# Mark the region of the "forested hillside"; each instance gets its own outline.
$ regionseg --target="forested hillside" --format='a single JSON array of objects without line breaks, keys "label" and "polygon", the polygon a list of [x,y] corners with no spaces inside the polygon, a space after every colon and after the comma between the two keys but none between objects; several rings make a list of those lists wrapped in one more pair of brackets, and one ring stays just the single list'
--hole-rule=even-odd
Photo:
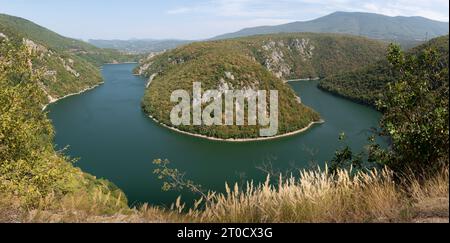
[{"label": "forested hillside", "polygon": [[12,209],[7,215],[12,217],[23,208],[52,207],[50,201],[68,200],[75,195],[87,203],[98,197],[110,197],[111,201],[103,209],[105,210],[126,207],[126,200],[121,191],[105,180],[98,180],[94,177],[85,173],[72,165],[74,161],[54,149],[53,140],[54,131],[52,125],[44,112],[41,105],[44,101],[45,95],[40,86],[41,72],[31,67],[30,62],[35,50],[26,45],[17,45],[3,38],[0,42],[0,159],[0,193],[1,203],[8,201],[8,209],[3,204],[0,211]]},{"label": "forested hillside", "polygon": [[[144,110],[158,120],[167,125],[170,124],[170,112],[173,105],[170,101],[170,93],[176,89],[192,90],[192,82],[202,82],[204,89],[218,89],[226,87],[235,89],[254,90],[267,90],[274,89],[280,91],[280,134],[292,132],[306,127],[312,122],[319,120],[319,115],[299,103],[296,96],[289,86],[285,85],[284,81],[290,79],[306,79],[326,76],[338,73],[344,70],[353,70],[372,63],[382,59],[386,46],[382,43],[364,38],[330,34],[316,34],[305,33],[301,34],[289,34],[258,36],[232,40],[204,42],[195,43],[155,56],[142,60],[136,72],[149,78],[149,85],[143,103]],[[257,127],[246,126],[242,127],[205,127],[183,126],[178,128],[192,133],[221,138],[252,138],[257,136]]]},{"label": "forested hillside", "polygon": [[164,69],[170,63],[173,58],[180,58],[186,61],[195,58],[196,55],[203,53],[212,48],[216,49],[221,48],[233,49],[253,59],[262,65],[278,77],[286,80],[293,79],[321,78],[341,72],[356,69],[383,59],[387,45],[381,42],[370,40],[366,38],[349,36],[336,34],[324,34],[301,33],[293,34],[264,35],[231,40],[195,43],[175,50],[156,58],[145,59],[141,61],[138,73],[148,77]]},{"label": "forested hillside", "polygon": [[7,15],[0,14],[0,40],[7,41],[12,45],[18,46],[23,45],[27,46],[28,50],[33,53],[33,57],[32,62],[34,70],[39,70],[42,74],[42,79],[39,80],[39,87],[44,91],[48,101],[43,103],[51,102],[66,95],[79,92],[99,84],[103,81],[98,68],[104,63],[126,61],[132,61],[136,57],[124,55],[116,51],[97,48],[87,43],[80,41],[64,37],[36,24],[24,19]]},{"label": "forested hillside", "polygon": [[[323,89],[328,91],[359,102],[371,105],[375,105],[376,100],[380,98],[385,91],[387,83],[397,80],[398,74],[392,70],[387,60],[381,60],[381,61],[358,70],[335,75],[328,77],[322,80],[319,86]],[[442,66],[448,67],[449,45],[449,35],[436,38],[422,45],[412,49],[407,52],[407,55],[414,55],[430,48],[435,48],[441,57],[440,60]]]}]

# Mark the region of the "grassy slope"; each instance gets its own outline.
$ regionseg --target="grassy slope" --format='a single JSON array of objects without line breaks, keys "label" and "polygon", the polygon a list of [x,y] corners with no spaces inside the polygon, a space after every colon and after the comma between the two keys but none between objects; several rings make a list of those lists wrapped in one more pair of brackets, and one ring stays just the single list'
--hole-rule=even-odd
[{"label": "grassy slope", "polygon": [[[192,91],[192,82],[201,81],[204,89],[217,89],[221,79],[237,89],[252,87],[263,90],[279,89],[280,105],[280,125],[279,134],[295,131],[305,127],[311,122],[319,120],[319,115],[310,109],[297,102],[295,93],[281,79],[289,79],[323,77],[337,73],[343,70],[352,70],[380,59],[385,53],[386,46],[382,43],[362,38],[331,34],[316,34],[305,33],[301,34],[290,34],[259,36],[230,40],[194,43],[142,61],[140,66],[136,70],[145,76],[150,77],[157,73],[146,93],[143,102],[144,110],[165,124],[170,124],[170,112],[174,104],[170,102],[170,95],[174,90],[181,89]],[[258,136],[259,127],[239,127],[235,126],[223,127],[204,127],[184,126],[178,128],[184,131],[220,138],[253,138]],[[226,76],[227,71],[234,76],[234,81]]]},{"label": "grassy slope", "polygon": [[397,184],[393,179],[389,171],[369,174],[360,174],[355,177],[350,176],[348,172],[342,170],[337,176],[332,178],[324,172],[318,171],[303,171],[299,179],[293,178],[281,181],[281,185],[272,180],[267,183],[253,186],[249,183],[247,188],[228,188],[226,193],[217,193],[211,197],[211,204],[202,209],[194,209],[187,213],[181,202],[174,204],[174,209],[163,208],[146,205],[132,209],[116,206],[115,210],[109,206],[118,200],[107,196],[99,196],[89,200],[84,193],[74,195],[58,201],[49,200],[36,210],[21,210],[16,207],[16,200],[4,196],[0,196],[0,222],[117,222],[146,223],[175,222],[190,223],[195,222],[208,223],[360,223],[381,222],[392,223],[396,222],[433,223],[449,223],[449,184],[448,169],[444,169],[441,173],[421,181],[412,180],[406,185]]},{"label": "grassy slope", "polygon": [[[382,60],[374,64],[354,71],[353,71],[331,76],[322,80],[319,86],[325,90],[350,99],[373,106],[382,93],[383,93],[387,83],[395,81],[395,74],[391,71],[387,60]],[[416,53],[420,51],[431,47],[436,48],[441,55],[443,64],[448,66],[449,44],[449,35],[436,38],[422,45],[410,50],[409,53]]]},{"label": "grassy slope", "polygon": [[68,94],[75,93],[103,82],[98,67],[103,64],[111,62],[133,60],[131,56],[125,56],[116,51],[100,49],[84,42],[64,37],[57,34],[45,28],[24,19],[6,15],[0,14],[0,32],[17,44],[21,44],[25,40],[29,40],[28,45],[34,50],[36,57],[33,61],[35,69],[42,69],[45,77],[42,81],[44,90],[53,98],[58,98]]}]

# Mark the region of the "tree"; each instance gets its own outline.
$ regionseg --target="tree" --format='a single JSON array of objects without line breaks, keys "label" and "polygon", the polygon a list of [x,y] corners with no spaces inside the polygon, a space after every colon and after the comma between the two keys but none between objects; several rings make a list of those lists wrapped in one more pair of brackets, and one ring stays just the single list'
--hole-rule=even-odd
[{"label": "tree", "polygon": [[383,97],[377,104],[383,114],[381,121],[381,134],[390,138],[392,143],[390,150],[380,153],[380,147],[372,151],[372,155],[376,155],[376,160],[398,172],[410,170],[418,176],[426,172],[431,173],[442,168],[443,165],[448,165],[449,143],[449,120],[448,105],[449,97],[448,56],[443,56],[431,47],[414,55],[405,55],[398,45],[390,45],[388,59],[392,69],[399,74],[397,81],[388,84],[388,88]]},{"label": "tree", "polygon": [[[344,147],[336,151],[334,156],[330,162],[329,174],[336,174],[339,170],[344,169],[350,171],[360,171],[367,167],[363,161],[363,153],[357,154],[355,155],[349,146],[346,144]],[[339,141],[343,142],[347,139],[345,133],[341,133],[339,137]]]},{"label": "tree", "polygon": [[39,70],[33,70],[32,61],[33,52],[22,45],[16,44],[4,39],[0,39],[0,192],[12,192],[16,195],[23,195],[31,198],[43,196],[57,189],[56,182],[62,180],[65,171],[58,165],[64,161],[54,155],[52,143],[53,131],[51,124],[42,110],[42,106],[45,97],[38,83],[40,79]]}]

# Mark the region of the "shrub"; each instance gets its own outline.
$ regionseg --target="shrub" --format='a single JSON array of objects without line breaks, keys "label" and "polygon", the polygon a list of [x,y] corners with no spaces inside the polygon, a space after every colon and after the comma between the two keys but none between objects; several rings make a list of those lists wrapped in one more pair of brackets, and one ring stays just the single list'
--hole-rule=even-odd
[{"label": "shrub", "polygon": [[378,107],[384,112],[381,121],[382,135],[388,136],[391,140],[391,150],[379,156],[379,161],[388,166],[397,172],[403,172],[407,170],[412,170],[414,174],[433,173],[449,163],[448,159],[449,149],[449,115],[448,108],[449,102],[448,56],[442,57],[432,48],[428,48],[416,55],[405,55],[397,45],[390,47],[388,59],[393,69],[399,73],[398,80],[389,84],[384,96],[378,103]]}]

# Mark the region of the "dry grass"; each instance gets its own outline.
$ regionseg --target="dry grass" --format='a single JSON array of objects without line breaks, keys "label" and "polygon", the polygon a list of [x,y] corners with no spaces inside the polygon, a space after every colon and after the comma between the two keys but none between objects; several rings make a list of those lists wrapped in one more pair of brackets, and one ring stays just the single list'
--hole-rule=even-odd
[{"label": "dry grass", "polygon": [[270,183],[269,177],[264,185],[255,186],[251,183],[247,184],[244,190],[240,190],[237,184],[231,190],[227,185],[227,192],[223,194],[210,194],[212,203],[206,205],[205,210],[194,210],[187,214],[197,221],[204,222],[309,222],[317,223],[322,222],[378,222],[403,221],[407,220],[405,213],[407,209],[407,202],[402,191],[397,188],[389,171],[384,170],[380,173],[376,171],[368,174],[362,173],[353,176],[347,171],[339,171],[336,176],[332,177],[325,171],[302,171],[299,178],[279,179],[277,187]]},{"label": "dry grass", "polygon": [[226,193],[210,193],[206,204],[199,202],[196,208],[187,211],[179,199],[171,209],[167,209],[145,205],[137,209],[131,209],[113,201],[110,197],[99,192],[97,196],[78,194],[66,197],[59,201],[51,197],[43,199],[39,209],[23,210],[19,213],[16,207],[12,206],[10,198],[2,197],[0,201],[0,221],[17,222],[129,222],[133,223],[150,222],[255,222],[260,223],[269,222],[273,223],[282,222],[306,222],[310,223],[329,222],[448,222],[449,202],[449,174],[447,168],[436,176],[420,180],[410,179],[401,186],[395,183],[391,172],[386,170],[369,173],[360,173],[352,176],[349,171],[340,171],[336,176],[332,177],[325,171],[302,171],[299,178],[292,177],[287,179],[278,178],[274,184],[268,177],[266,183],[255,186],[250,182],[243,188],[236,185],[232,188],[226,186]]},{"label": "dry grass", "polygon": [[426,179],[421,182],[414,179],[410,185],[408,194],[410,195],[414,204],[415,216],[414,222],[449,222],[449,169],[443,169],[440,173],[433,177]]}]

